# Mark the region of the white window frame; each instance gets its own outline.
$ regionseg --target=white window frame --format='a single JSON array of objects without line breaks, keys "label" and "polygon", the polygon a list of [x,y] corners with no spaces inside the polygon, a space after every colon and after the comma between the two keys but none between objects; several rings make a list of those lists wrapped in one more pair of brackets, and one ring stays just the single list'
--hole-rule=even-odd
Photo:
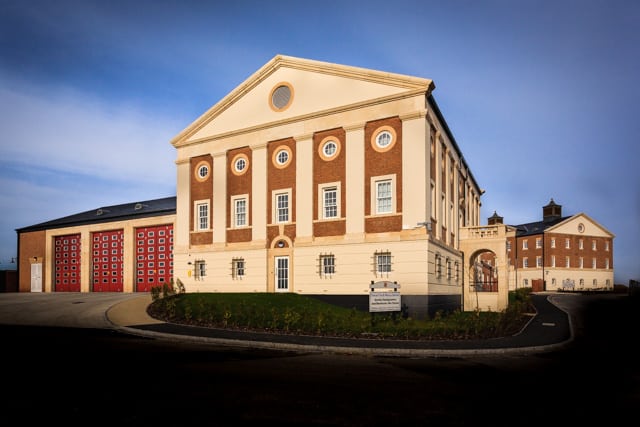
[{"label": "white window frame", "polygon": [[528,248],[528,241],[527,239],[523,239],[522,244],[522,248],[523,250],[527,250]]},{"label": "white window frame", "polygon": [[[207,198],[206,200],[200,200],[194,201],[194,231],[206,231],[210,230],[210,202]],[[201,207],[206,210],[206,215],[202,215]],[[203,225],[203,220],[205,222]]]},{"label": "white window frame", "polygon": [[551,255],[551,267],[556,267],[556,260],[555,255]]},{"label": "white window frame", "polygon": [[556,246],[556,240],[555,238],[551,238],[550,244],[551,248],[555,248]]},{"label": "white window frame", "polygon": [[536,248],[538,249],[542,248],[542,238],[536,238]]},{"label": "white window frame", "polygon": [[[371,182],[371,211],[372,215],[390,215],[396,213],[396,174],[391,174],[389,175],[371,177],[370,184]],[[390,197],[390,210],[383,212],[379,211],[378,194],[378,188],[379,184],[385,183],[389,181]]]},{"label": "white window frame", "polygon": [[528,259],[529,258],[525,257],[523,259],[523,268],[528,268]]},{"label": "white window frame", "polygon": [[568,256],[566,256],[565,262],[565,266],[566,268],[570,268],[570,257]]},{"label": "white window frame", "polygon": [[[280,189],[272,191],[272,223],[277,224],[283,223],[283,224],[291,222],[292,212],[291,213],[292,199],[291,195],[293,190],[289,189]],[[284,208],[279,208],[279,201],[282,196],[287,196],[286,220],[280,220],[280,214],[284,212]]]},{"label": "white window frame", "polygon": [[[233,211],[232,212],[232,228],[244,228],[249,226],[249,197],[246,193],[242,195],[232,196],[231,201]],[[238,216],[242,214],[239,210],[238,205],[242,202],[244,202],[244,210],[243,217]],[[240,221],[241,218],[244,218],[244,222]]]},{"label": "white window frame", "polygon": [[[318,185],[318,218],[322,220],[333,220],[341,218],[341,182],[333,182],[331,183],[324,183]],[[335,216],[326,216],[328,206],[326,205],[326,201],[325,194],[332,190],[336,192],[335,205],[335,210],[336,212]]]},{"label": "white window frame", "polygon": [[597,250],[597,244],[596,240],[593,240],[592,243],[592,250]]},{"label": "white window frame", "polygon": [[537,268],[543,267],[542,266],[542,258],[541,256],[537,256],[536,259],[536,264]]},{"label": "white window frame", "polygon": [[565,240],[565,249],[570,249],[570,240],[571,239],[567,238]]}]

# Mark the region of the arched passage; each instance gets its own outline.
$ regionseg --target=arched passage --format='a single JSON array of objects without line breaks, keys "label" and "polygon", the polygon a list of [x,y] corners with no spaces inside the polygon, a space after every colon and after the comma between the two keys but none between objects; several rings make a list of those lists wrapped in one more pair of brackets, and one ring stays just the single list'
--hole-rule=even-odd
[{"label": "arched passage", "polygon": [[507,238],[515,235],[515,228],[501,224],[494,225],[462,228],[460,236],[460,248],[463,253],[466,270],[463,287],[463,310],[468,311],[501,311],[507,308],[508,302],[508,259],[506,247]]}]

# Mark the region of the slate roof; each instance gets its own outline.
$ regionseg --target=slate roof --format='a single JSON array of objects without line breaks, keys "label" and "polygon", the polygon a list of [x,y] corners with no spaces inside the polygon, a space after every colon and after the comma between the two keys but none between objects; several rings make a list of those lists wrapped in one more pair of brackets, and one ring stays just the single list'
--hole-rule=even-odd
[{"label": "slate roof", "polygon": [[176,196],[156,199],[102,207],[26,227],[15,229],[18,233],[84,225],[117,221],[131,219],[176,214]]},{"label": "slate roof", "polygon": [[516,237],[524,236],[542,234],[546,229],[551,227],[567,219],[573,217],[571,216],[548,218],[545,220],[517,225],[510,225],[516,229]]}]

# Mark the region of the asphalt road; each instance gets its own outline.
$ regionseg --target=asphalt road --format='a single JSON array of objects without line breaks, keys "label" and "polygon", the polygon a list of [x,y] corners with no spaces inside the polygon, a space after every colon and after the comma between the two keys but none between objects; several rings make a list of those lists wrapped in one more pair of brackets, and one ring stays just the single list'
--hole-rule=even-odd
[{"label": "asphalt road", "polygon": [[634,421],[640,403],[639,308],[637,299],[614,295],[574,296],[563,301],[575,316],[576,337],[571,345],[556,351],[520,356],[499,355],[468,358],[444,357],[411,358],[254,350],[164,341],[128,335],[106,327],[97,311],[114,303],[106,296],[93,307],[81,302],[64,312],[50,314],[51,326],[39,326],[46,314],[32,312],[41,306],[25,303],[19,321],[8,319],[0,310],[1,359],[3,370],[0,404],[2,418],[29,425],[39,423],[73,425],[227,426],[271,423],[281,426],[404,426],[535,425],[619,423]]}]

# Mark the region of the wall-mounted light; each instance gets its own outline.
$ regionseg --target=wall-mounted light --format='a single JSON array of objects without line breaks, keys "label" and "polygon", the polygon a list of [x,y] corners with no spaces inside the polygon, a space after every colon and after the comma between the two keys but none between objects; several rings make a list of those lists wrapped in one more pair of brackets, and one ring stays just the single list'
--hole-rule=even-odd
[{"label": "wall-mounted light", "polygon": [[430,222],[420,222],[416,224],[418,225],[416,226],[420,227],[425,226],[427,230],[427,231],[431,232],[432,230],[432,223]]}]

